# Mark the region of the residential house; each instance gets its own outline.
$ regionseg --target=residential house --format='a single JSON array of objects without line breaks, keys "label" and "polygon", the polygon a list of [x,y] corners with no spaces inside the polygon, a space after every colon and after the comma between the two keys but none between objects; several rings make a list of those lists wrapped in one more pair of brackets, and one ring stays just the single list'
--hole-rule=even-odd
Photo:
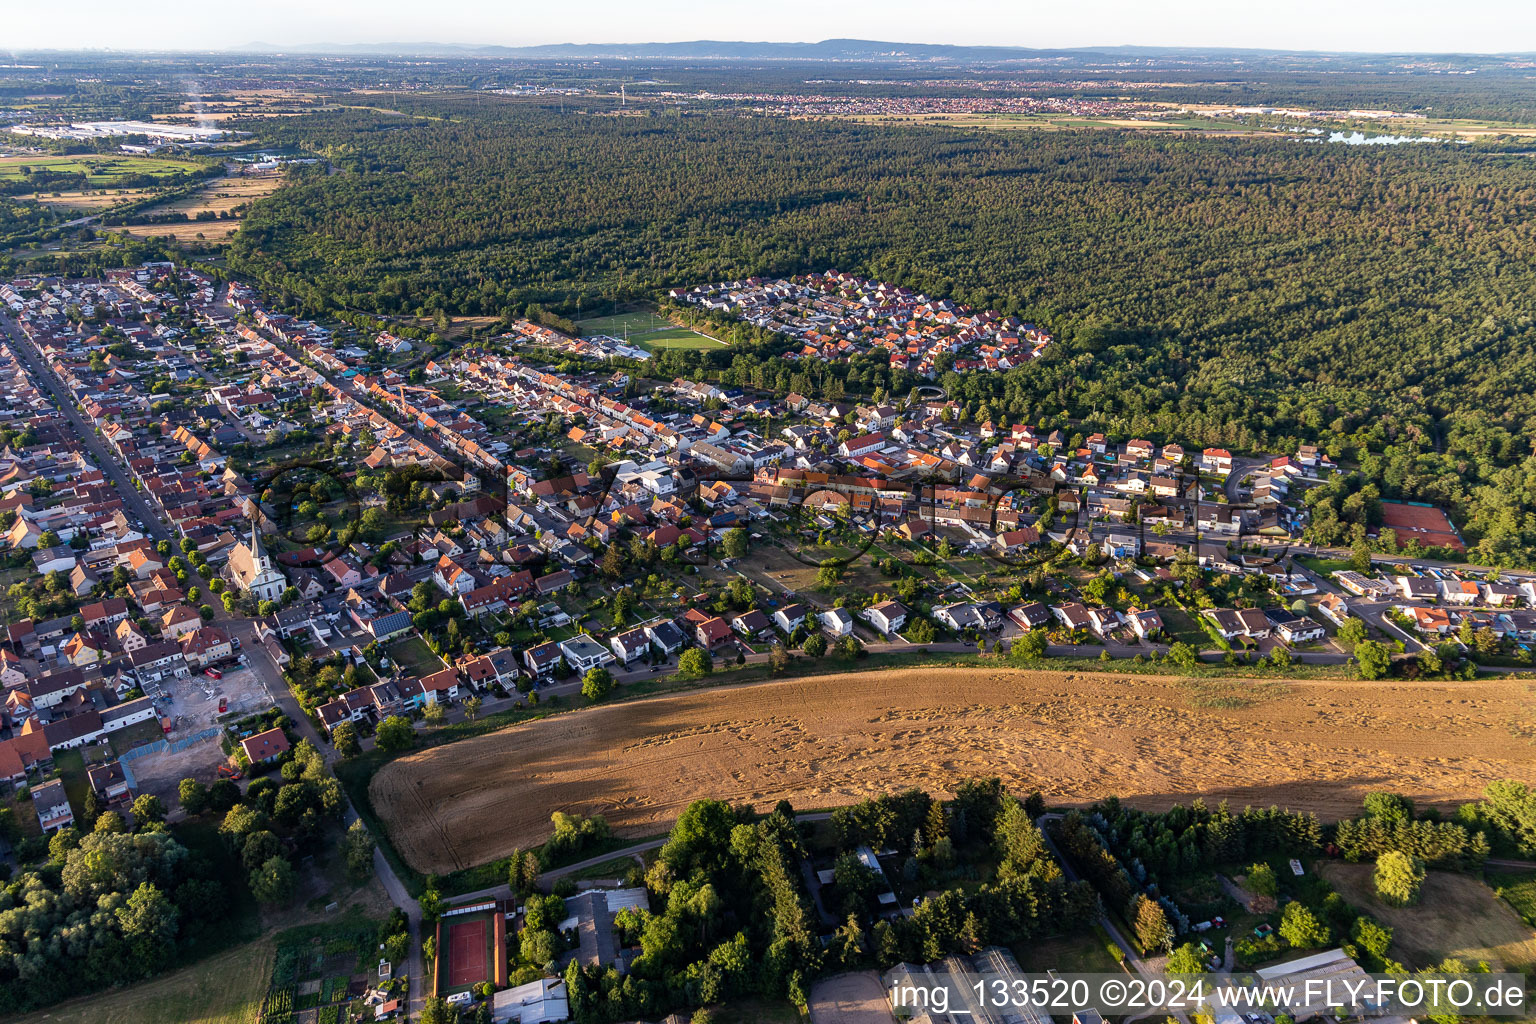
[{"label": "residential house", "polygon": [[37,785],[31,789],[32,799],[43,833],[47,834],[71,826],[75,820],[68,800],[62,780],[54,779]]},{"label": "residential house", "polygon": [[182,635],[200,629],[203,621],[198,611],[187,605],[179,605],[168,610],[161,615],[159,622],[161,635],[167,639],[178,640]]},{"label": "residential house", "polygon": [[773,616],[773,623],[786,634],[792,633],[804,623],[806,616],[806,609],[803,605],[796,603],[786,605],[776,610]]},{"label": "residential house", "polygon": [[658,620],[641,627],[654,647],[665,656],[670,656],[680,651],[686,640],[684,633],[673,623],[666,620]]},{"label": "residential house", "polygon": [[1325,635],[1325,628],[1307,616],[1283,621],[1276,625],[1275,630],[1281,640],[1292,646],[1310,644],[1320,641]]},{"label": "residential house", "polygon": [[1327,594],[1320,599],[1317,607],[1320,614],[1337,625],[1342,626],[1350,614],[1349,606],[1346,600],[1334,594]]},{"label": "residential house", "polygon": [[981,617],[971,603],[962,602],[936,608],[932,611],[934,619],[954,632],[958,633],[970,628],[981,629],[983,624]]},{"label": "residential house", "polygon": [[851,634],[854,628],[854,623],[851,614],[844,608],[836,607],[820,613],[819,620],[823,629],[829,636],[836,638]]},{"label": "residential house", "polygon": [[195,667],[203,668],[231,657],[233,653],[232,645],[229,637],[221,628],[208,626],[198,629],[184,635],[178,639],[185,660]]},{"label": "residential house", "polygon": [[729,624],[723,617],[712,617],[697,624],[695,628],[695,640],[699,645],[707,650],[712,650],[730,641],[734,635]]},{"label": "residential house", "polygon": [[241,749],[251,764],[272,764],[290,750],[290,743],[281,727],[276,727],[241,740]]},{"label": "residential house", "polygon": [[107,807],[128,803],[132,798],[132,791],[128,783],[126,775],[119,761],[115,760],[95,765],[87,769],[87,778],[101,805]]},{"label": "residential house", "polygon": [[1232,469],[1232,454],[1227,449],[1213,448],[1206,448],[1202,453],[1200,463],[1201,471],[1221,476],[1226,476],[1230,474]]},{"label": "residential house", "polygon": [[888,600],[872,606],[863,613],[865,618],[880,634],[888,636],[901,630],[905,624],[908,610],[898,602]]},{"label": "residential house", "polygon": [[1060,623],[1068,630],[1072,632],[1091,630],[1093,626],[1093,621],[1086,607],[1080,603],[1074,602],[1052,607],[1052,612]]},{"label": "residential house", "polygon": [[638,628],[621,633],[610,640],[610,646],[616,658],[622,665],[627,666],[645,654],[650,646],[650,641],[644,629]]},{"label": "residential house", "polygon": [[756,609],[752,609],[732,616],[730,620],[732,626],[740,635],[749,640],[770,635],[773,629],[773,624],[764,613]]},{"label": "residential house", "polygon": [[530,675],[536,680],[551,678],[562,657],[562,652],[559,645],[553,641],[549,641],[527,649],[523,653],[524,663]]},{"label": "residential house", "polygon": [[1129,612],[1130,627],[1138,638],[1149,639],[1163,634],[1165,627],[1159,613],[1153,609],[1139,610],[1132,608]]},{"label": "residential house", "polygon": [[1047,626],[1051,620],[1051,610],[1038,601],[1017,606],[1010,610],[1008,615],[1022,630],[1027,631]]},{"label": "residential house", "polygon": [[583,673],[590,669],[612,663],[615,659],[611,651],[584,633],[570,639],[560,642],[559,647],[568,664],[579,673]]}]

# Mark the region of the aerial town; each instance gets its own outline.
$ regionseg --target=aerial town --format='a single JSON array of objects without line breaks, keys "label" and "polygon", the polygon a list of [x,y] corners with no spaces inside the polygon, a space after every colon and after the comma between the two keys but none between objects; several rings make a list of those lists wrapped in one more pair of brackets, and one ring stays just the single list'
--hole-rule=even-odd
[{"label": "aerial town", "polygon": [[[1536,632],[1536,575],[1458,571],[1406,557],[1349,561],[1304,544],[1307,492],[1338,469],[1316,446],[1256,457],[1044,425],[967,420],[941,393],[869,404],[719,386],[703,379],[637,380],[648,365],[612,337],[583,339],[532,323],[433,359],[398,335],[303,320],[271,309],[253,288],[163,261],[111,272],[101,279],[19,278],[4,284],[5,537],[10,559],[3,674],[8,738],[0,741],[0,777],[22,785],[53,770],[64,752],[81,751],[94,813],[175,800],[184,778],[211,784],[282,761],[300,741],[322,750],[371,750],[390,734],[561,699],[596,698],[658,675],[781,665],[791,651],[852,657],[929,649],[1197,663],[1372,666],[1369,648],[1451,659],[1457,650],[1527,666]],[[790,336],[808,361],[879,352],[924,376],[993,370],[1035,357],[1051,340],[1039,327],[838,272],[789,281],[755,279],[676,290],[671,297]],[[576,913],[581,959],[622,961],[614,917],[643,904],[644,888],[596,892]],[[1453,558],[1462,544],[1442,512],[1408,505],[1386,511],[1401,547]],[[452,928],[482,927],[494,954],[456,984],[505,986],[507,901],[479,901]],[[74,825],[80,809],[37,785],[32,800],[44,836]],[[495,1005],[559,1000],[545,981],[501,991]],[[952,970],[1018,975],[1005,948]],[[857,855],[881,878],[881,860],[862,845]],[[820,886],[846,885],[836,869],[820,870]]]},{"label": "aerial town", "polygon": [[22,51],[0,68],[0,955],[0,1024],[1477,1024],[1527,1018],[1536,987],[1536,719],[1536,438],[1530,394],[1536,263],[1521,205],[1536,192],[1529,62],[1520,56],[1118,48],[1091,50],[878,42],[297,46],[258,9],[217,31],[276,40],[230,52]]}]

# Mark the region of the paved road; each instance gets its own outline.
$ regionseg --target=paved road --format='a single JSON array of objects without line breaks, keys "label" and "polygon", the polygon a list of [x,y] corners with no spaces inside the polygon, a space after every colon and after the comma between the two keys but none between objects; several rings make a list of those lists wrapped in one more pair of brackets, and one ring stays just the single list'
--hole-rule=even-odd
[{"label": "paved road", "polygon": [[[322,741],[317,731],[284,682],[281,671],[256,636],[255,619],[228,619],[224,624],[231,634],[239,637],[248,662],[274,702],[295,724],[295,729],[320,751],[327,764],[332,764],[338,759],[334,748]],[[426,977],[420,951],[422,913],[419,903],[413,898],[380,849],[376,848],[374,858],[375,870],[391,900],[405,912],[409,925],[411,954],[405,968],[411,986],[410,1009],[412,1017],[419,1012],[426,993]],[[348,824],[359,816],[343,790],[346,802],[344,816]]]},{"label": "paved road", "polygon": [[99,467],[120,493],[128,510],[145,524],[146,532],[156,540],[174,540],[171,531],[161,521],[158,513],[134,486],[127,471],[97,435],[94,426],[80,413],[68,391],[50,368],[46,367],[40,353],[9,316],[0,315],[0,327],[10,342],[13,350],[35,379],[50,393],[58,407],[72,424]]}]

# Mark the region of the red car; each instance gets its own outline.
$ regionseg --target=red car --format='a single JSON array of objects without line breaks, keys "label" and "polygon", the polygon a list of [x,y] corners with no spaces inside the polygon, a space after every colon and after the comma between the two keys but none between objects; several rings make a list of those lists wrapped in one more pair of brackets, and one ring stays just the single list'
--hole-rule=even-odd
[{"label": "red car", "polygon": [[218,670],[214,668],[209,668],[205,670],[205,674],[209,677],[215,679],[222,679],[222,673]]}]

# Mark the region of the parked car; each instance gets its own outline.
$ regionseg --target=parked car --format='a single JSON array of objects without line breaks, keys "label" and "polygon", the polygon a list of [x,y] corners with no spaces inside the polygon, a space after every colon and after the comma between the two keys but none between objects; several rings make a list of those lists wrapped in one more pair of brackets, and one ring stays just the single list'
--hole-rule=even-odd
[{"label": "parked car", "polygon": [[217,669],[211,667],[206,669],[205,670],[205,675],[213,679],[222,679],[222,672]]}]

